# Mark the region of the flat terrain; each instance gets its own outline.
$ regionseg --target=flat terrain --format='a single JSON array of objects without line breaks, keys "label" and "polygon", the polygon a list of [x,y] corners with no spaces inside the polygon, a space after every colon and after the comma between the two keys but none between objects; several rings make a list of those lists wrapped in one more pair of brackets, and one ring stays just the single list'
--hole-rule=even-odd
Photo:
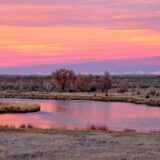
[{"label": "flat terrain", "polygon": [[11,98],[36,99],[46,99],[71,100],[93,100],[97,101],[116,102],[125,102],[139,104],[144,104],[152,106],[160,106],[160,94],[159,94],[155,96],[150,96],[149,98],[145,98],[145,93],[148,91],[142,91],[144,92],[140,94],[142,95],[138,95],[134,92],[118,93],[117,94],[114,90],[110,90],[108,94],[107,92],[107,96],[105,93],[84,92],[86,93],[79,92],[75,92],[71,93],[72,92],[65,93],[55,92],[51,93],[39,92],[16,92],[12,93],[4,92],[0,92],[0,98]]},{"label": "flat terrain", "polygon": [[160,134],[155,134],[147,133],[149,134],[135,133],[124,133],[126,132],[119,133],[115,132],[111,133],[99,132],[92,131],[88,132],[82,131],[64,131],[48,130],[12,129],[0,129],[0,160],[55,160],[91,160],[89,159],[96,160],[159,160],[160,154]]}]

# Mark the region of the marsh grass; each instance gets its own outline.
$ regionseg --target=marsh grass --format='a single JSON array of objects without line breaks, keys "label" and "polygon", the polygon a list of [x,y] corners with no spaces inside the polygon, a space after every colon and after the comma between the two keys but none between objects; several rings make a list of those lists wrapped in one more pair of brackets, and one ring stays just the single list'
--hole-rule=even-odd
[{"label": "marsh grass", "polygon": [[0,124],[0,129],[38,129],[38,128],[29,123],[30,124],[21,124],[21,125],[17,127],[13,125],[7,125],[9,124],[1,125]]},{"label": "marsh grass", "polygon": [[24,113],[33,112],[40,111],[40,105],[36,104],[28,104],[24,103],[12,102],[0,102],[0,113]]},{"label": "marsh grass", "polygon": [[32,124],[28,123],[30,124],[22,124],[18,127],[21,128],[26,128],[30,129],[34,129],[37,128],[32,125]]},{"label": "marsh grass", "polygon": [[[137,93],[137,91],[129,93],[121,94],[116,93],[116,91],[111,92],[111,90],[108,94],[107,92],[108,96],[105,95],[105,93],[83,93],[79,92],[73,93],[60,93],[56,92],[52,93],[42,93],[36,92],[28,93],[30,92],[20,93],[4,93],[6,92],[0,93],[0,97],[3,98],[14,98],[33,99],[46,99],[65,100],[93,100],[97,101],[116,102],[125,102],[137,104],[145,104],[151,106],[160,106],[159,90],[155,91],[158,93],[154,96],[150,95],[150,91],[149,89],[147,90],[138,90],[141,91]],[[148,95],[148,96],[145,95],[149,94]]]},{"label": "marsh grass", "polygon": [[110,131],[110,129],[105,126],[100,126],[92,125],[90,127],[89,125],[86,129],[88,130],[97,131]]}]

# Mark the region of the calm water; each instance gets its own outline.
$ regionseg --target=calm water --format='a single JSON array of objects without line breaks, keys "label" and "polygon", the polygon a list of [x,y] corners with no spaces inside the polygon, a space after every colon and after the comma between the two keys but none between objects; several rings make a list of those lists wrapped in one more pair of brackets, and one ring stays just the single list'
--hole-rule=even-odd
[{"label": "calm water", "polygon": [[94,125],[99,126],[105,126],[111,129],[117,130],[130,129],[136,129],[137,131],[141,131],[160,130],[160,108],[156,107],[150,107],[143,105],[138,105],[127,103],[112,102],[108,103],[104,102],[86,101],[77,101],[79,100],[74,101],[66,100],[67,101],[61,100],[39,100],[7,99],[0,99],[0,101],[17,101],[33,103],[39,103],[41,106],[41,112],[22,114],[0,114],[0,125],[13,125],[17,127],[23,124],[31,124],[36,127],[45,128],[65,128],[63,127],[70,128],[84,128],[88,126]]}]

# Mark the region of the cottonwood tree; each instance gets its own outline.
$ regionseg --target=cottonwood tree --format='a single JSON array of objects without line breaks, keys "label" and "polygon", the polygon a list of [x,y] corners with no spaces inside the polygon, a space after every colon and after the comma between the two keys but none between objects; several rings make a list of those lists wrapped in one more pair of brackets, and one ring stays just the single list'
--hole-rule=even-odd
[{"label": "cottonwood tree", "polygon": [[102,91],[107,91],[108,93],[108,89],[111,89],[112,85],[112,79],[108,71],[105,71],[104,75],[102,75],[100,79],[102,79],[100,81],[101,83]]},{"label": "cottonwood tree", "polygon": [[90,90],[91,80],[91,76],[87,75],[85,75],[79,74],[79,76],[78,74],[76,78],[75,85],[76,91],[81,91],[82,92],[89,91]]},{"label": "cottonwood tree", "polygon": [[52,77],[55,84],[57,90],[61,92],[68,91],[72,88],[73,88],[76,78],[76,76],[74,72],[74,71],[63,68],[64,69],[60,69],[52,73]]}]

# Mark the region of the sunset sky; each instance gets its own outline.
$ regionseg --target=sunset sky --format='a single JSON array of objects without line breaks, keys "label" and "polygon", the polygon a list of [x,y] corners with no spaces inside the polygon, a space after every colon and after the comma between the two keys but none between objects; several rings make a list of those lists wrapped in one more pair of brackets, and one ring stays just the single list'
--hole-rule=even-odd
[{"label": "sunset sky", "polygon": [[78,72],[83,72],[100,73],[107,69],[113,74],[160,74],[160,0],[36,0],[0,0],[0,74],[48,74],[53,70],[62,66],[74,69]]}]

